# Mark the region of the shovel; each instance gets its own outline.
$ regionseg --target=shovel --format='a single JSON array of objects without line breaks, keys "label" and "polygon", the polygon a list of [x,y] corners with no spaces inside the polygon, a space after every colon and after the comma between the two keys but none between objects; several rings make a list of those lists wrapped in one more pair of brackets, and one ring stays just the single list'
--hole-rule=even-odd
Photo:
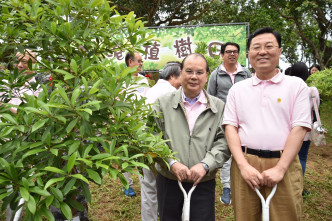
[{"label": "shovel", "polygon": [[195,190],[196,186],[193,186],[187,194],[180,181],[178,181],[178,184],[182,192],[183,192],[184,200],[183,208],[182,213],[182,221],[189,221],[190,215],[190,203],[192,192]]},{"label": "shovel", "polygon": [[270,220],[269,215],[269,206],[270,202],[276,191],[277,187],[277,185],[275,185],[272,190],[268,197],[267,197],[266,201],[265,201],[263,196],[261,194],[259,190],[255,187],[255,190],[261,201],[262,207],[262,221],[268,221]]}]

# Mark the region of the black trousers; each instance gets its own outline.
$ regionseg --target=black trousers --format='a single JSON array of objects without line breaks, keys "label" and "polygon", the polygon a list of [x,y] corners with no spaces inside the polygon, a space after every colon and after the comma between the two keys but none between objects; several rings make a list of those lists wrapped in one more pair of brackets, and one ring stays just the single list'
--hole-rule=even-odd
[{"label": "black trousers", "polygon": [[[181,221],[182,211],[184,199],[183,194],[181,190],[178,185],[177,181],[169,179],[158,174],[157,179],[157,190],[158,206],[160,221]],[[190,209],[190,221],[215,221],[215,190],[216,182],[214,179],[206,182],[199,183],[194,191],[191,196]],[[193,185],[192,183],[187,183],[183,182],[182,184],[184,188],[188,193]]]}]

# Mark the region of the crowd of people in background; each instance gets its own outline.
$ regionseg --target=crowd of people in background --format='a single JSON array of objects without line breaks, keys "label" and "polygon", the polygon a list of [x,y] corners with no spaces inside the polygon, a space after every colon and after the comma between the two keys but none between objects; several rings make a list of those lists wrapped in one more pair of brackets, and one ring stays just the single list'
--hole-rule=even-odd
[{"label": "crowd of people in background", "polygon": [[[151,104],[154,111],[161,116],[154,121],[163,133],[170,149],[175,152],[176,159],[167,159],[168,165],[155,164],[158,174],[143,168],[143,176],[139,178],[141,189],[141,216],[143,221],[161,220],[166,221],[181,220],[184,198],[178,180],[182,183],[184,189],[188,192],[192,186],[196,186],[191,198],[190,220],[204,221],[215,220],[215,197],[216,175],[219,168],[223,191],[219,201],[227,205],[233,204],[235,220],[261,220],[261,202],[255,191],[257,187],[266,198],[276,184],[278,187],[270,205],[271,220],[301,220],[302,212],[302,195],[310,194],[308,190],[303,190],[303,182],[310,143],[309,134],[315,115],[313,111],[313,95],[319,106],[320,100],[317,88],[307,86],[305,82],[309,76],[322,69],[316,63],[309,68],[302,62],[295,63],[283,73],[278,67],[279,59],[282,52],[282,43],[280,34],[268,27],[257,30],[250,35],[247,44],[249,61],[254,70],[254,74],[238,62],[240,47],[236,42],[226,42],[221,49],[222,64],[210,74],[208,62],[203,55],[196,53],[188,55],[182,62],[171,61],[166,64],[160,74],[159,79],[153,87],[148,88],[149,82],[141,74],[143,62],[142,57],[138,52],[128,52],[125,57],[126,66],[137,70],[132,77],[136,79],[136,95],[139,99],[145,97],[147,104]],[[36,63],[36,53],[26,49],[25,54],[17,53],[17,69],[32,77],[27,79],[27,83],[37,82],[28,66],[29,60]],[[29,91],[24,86],[7,102],[14,105],[20,105],[23,93],[37,96],[40,91]],[[136,197],[134,184],[130,173],[123,173],[130,187],[122,187],[124,195],[130,197]],[[88,220],[86,212],[80,220]],[[17,108],[9,108],[15,114]],[[13,216],[9,209],[7,217]],[[207,90],[203,89],[208,81]]]}]

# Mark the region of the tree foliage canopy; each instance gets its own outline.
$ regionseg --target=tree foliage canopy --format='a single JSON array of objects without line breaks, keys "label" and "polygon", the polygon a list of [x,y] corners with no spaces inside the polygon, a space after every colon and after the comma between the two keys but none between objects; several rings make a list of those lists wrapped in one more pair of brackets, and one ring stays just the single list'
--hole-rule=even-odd
[{"label": "tree foliage canopy", "polygon": [[[281,33],[283,41],[283,53],[291,64],[300,60],[312,63],[318,63],[323,67],[327,67],[331,66],[332,52],[332,43],[331,39],[332,35],[331,15],[332,1],[311,0],[301,1],[277,1],[271,0],[265,1],[243,0],[236,1],[230,0],[220,0],[214,2],[211,8],[212,12],[203,16],[202,23],[221,23],[244,22],[249,22],[251,32],[262,27],[269,26]],[[302,52],[299,53],[299,45]]]},{"label": "tree foliage canopy", "polygon": [[116,0],[110,5],[117,5],[117,9],[123,12],[135,11],[135,14],[147,21],[146,26],[166,26],[186,24],[209,24],[226,23],[249,22],[251,32],[262,27],[269,26],[281,33],[283,40],[283,52],[288,62],[293,63],[298,61],[302,61],[310,63],[317,63],[323,67],[329,67],[332,63],[332,33],[331,14],[332,0],[308,0],[300,1],[284,0],[280,1],[274,0],[225,0],[203,1],[188,1],[184,0],[174,1],[166,0],[144,1],[136,1],[132,0],[128,1]]},{"label": "tree foliage canopy", "polygon": [[128,13],[134,11],[137,16],[142,18],[147,22],[145,26],[172,26],[177,25],[186,24],[191,21],[199,19],[203,14],[209,13],[210,7],[214,1],[202,0],[151,0],[144,0],[140,1],[132,0],[115,0],[110,3],[112,6],[116,6],[116,9],[123,13]]}]

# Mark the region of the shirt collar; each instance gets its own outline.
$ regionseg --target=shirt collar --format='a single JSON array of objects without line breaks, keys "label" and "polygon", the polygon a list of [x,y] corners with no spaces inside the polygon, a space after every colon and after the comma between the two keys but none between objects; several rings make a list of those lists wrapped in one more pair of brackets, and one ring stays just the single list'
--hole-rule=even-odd
[{"label": "shirt collar", "polygon": [[241,65],[240,66],[239,62],[237,62],[236,67],[237,68],[235,72],[233,73],[228,72],[225,67],[223,62],[221,65],[221,70],[225,71],[227,74],[234,74],[234,75],[242,71],[243,71],[243,69]]},{"label": "shirt collar", "polygon": [[256,74],[253,75],[252,80],[252,85],[255,86],[259,84],[264,81],[269,81],[276,84],[280,82],[284,78],[284,74],[278,69],[277,68],[278,72],[278,73],[270,79],[268,80],[262,80],[258,78]]},{"label": "shirt collar", "polygon": [[184,100],[184,104],[186,102],[191,106],[197,102],[197,101],[201,103],[207,103],[207,99],[202,89],[200,93],[197,97],[196,97],[193,99],[191,99],[187,97],[186,96],[183,91],[183,90],[182,88],[182,93],[181,91],[183,102]]}]

